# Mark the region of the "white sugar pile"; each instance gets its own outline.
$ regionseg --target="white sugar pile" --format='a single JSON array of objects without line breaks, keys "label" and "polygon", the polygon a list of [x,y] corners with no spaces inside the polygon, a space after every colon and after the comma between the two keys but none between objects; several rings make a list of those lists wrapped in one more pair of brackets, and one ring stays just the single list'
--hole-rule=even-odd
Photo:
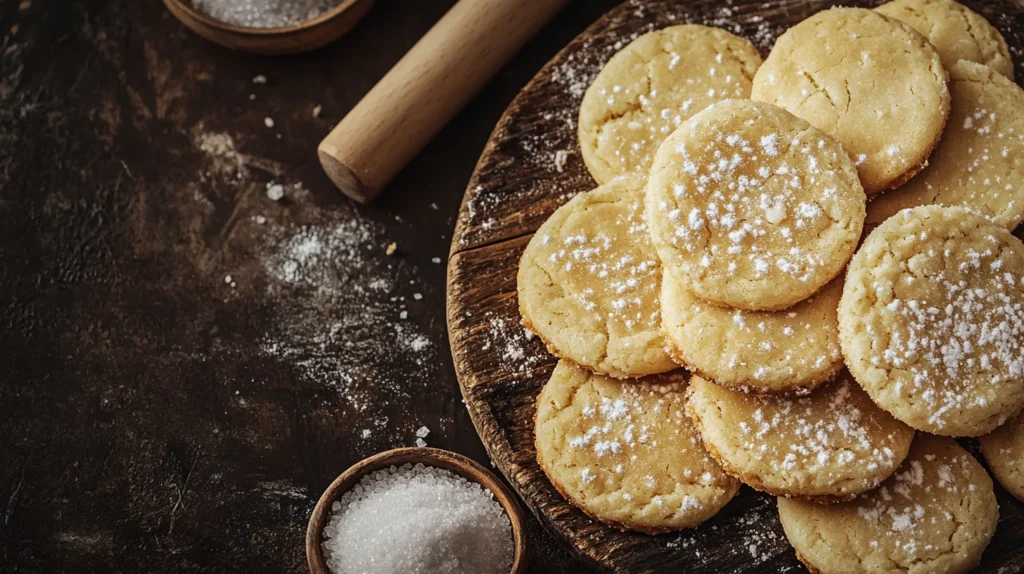
[{"label": "white sugar pile", "polygon": [[192,0],[193,7],[209,16],[226,23],[244,27],[257,28],[271,28],[292,25],[315,18],[338,4],[340,0]]},{"label": "white sugar pile", "polygon": [[324,532],[323,552],[328,566],[334,574],[415,573],[445,573],[504,574],[510,571],[513,557],[513,547],[510,521],[488,490],[449,471],[419,464],[414,466],[407,464],[400,467],[392,466],[366,476],[350,491],[332,505],[332,513]]}]

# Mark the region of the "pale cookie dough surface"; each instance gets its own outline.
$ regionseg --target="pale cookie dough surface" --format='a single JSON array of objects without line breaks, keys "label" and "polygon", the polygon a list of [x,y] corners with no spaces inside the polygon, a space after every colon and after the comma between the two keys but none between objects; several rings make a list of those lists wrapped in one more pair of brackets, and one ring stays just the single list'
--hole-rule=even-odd
[{"label": "pale cookie dough surface", "polygon": [[875,406],[870,399],[849,376],[844,374],[836,381],[823,385],[806,397],[768,397],[751,395],[728,389],[694,376],[688,394],[687,412],[694,421],[707,448],[727,472],[755,489],[781,496],[809,497],[824,501],[845,500],[878,486],[900,465],[907,453],[915,432]]},{"label": "pale cookie dough surface", "polygon": [[849,369],[877,404],[910,426],[930,433],[948,436],[977,436],[993,430],[1019,411],[1024,399],[1024,245],[1007,231],[962,208],[924,206],[901,212],[871,232],[850,264],[839,309],[840,341]]},{"label": "pale cookie dough surface", "polygon": [[721,307],[703,301],[691,294],[670,276],[665,275],[662,284],[662,318],[670,354],[681,364],[704,377],[734,389],[756,393],[788,393],[805,394],[818,385],[832,378],[844,366],[839,344],[837,309],[843,286],[842,278],[836,279],[810,298],[782,311],[768,312],[746,311]]},{"label": "pale cookie dough surface", "polygon": [[869,10],[856,8],[836,8],[820,12],[795,26],[781,36],[755,77],[751,98],[780,106],[836,137],[858,166],[861,180],[869,196],[901,184],[921,169],[942,134],[950,106],[946,72],[936,51],[926,39],[907,25]]},{"label": "pale cookie dough surface", "polygon": [[956,574],[968,572],[978,564],[995,531],[998,518],[998,506],[991,480],[981,465],[952,439],[918,434],[904,463],[882,486],[849,502],[828,505],[778,498],[779,516],[787,537],[801,560],[812,570],[827,574]]},{"label": "pale cookie dough surface", "polygon": [[585,93],[580,110],[578,134],[583,158],[595,180],[601,183],[630,172],[646,175],[658,146],[680,123],[711,104],[724,99],[749,97],[752,77],[762,61],[759,53],[750,42],[720,29],[697,25],[680,25],[647,33],[633,41],[611,58]]},{"label": "pale cookie dough surface", "polygon": [[661,268],[642,216],[642,182],[637,178],[619,178],[592,191],[580,194],[558,209],[538,230],[523,253],[518,274],[518,290],[520,309],[526,327],[541,337],[556,356],[569,359],[596,372],[620,378],[636,377],[669,371],[676,367],[667,354],[661,328],[659,296]]},{"label": "pale cookie dough surface", "polygon": [[686,378],[681,372],[652,376],[636,382],[621,381],[590,373],[566,361],[561,360],[538,398],[536,420],[536,443],[538,462],[557,489],[575,505],[592,517],[615,527],[651,533],[694,527],[717,513],[738,491],[740,483],[727,475],[705,450],[691,422],[684,413]]},{"label": "pale cookie dough surface", "polygon": [[1012,81],[985,66],[962,60],[950,69],[952,105],[950,119],[941,141],[929,159],[928,167],[902,187],[879,196],[868,204],[868,223],[875,226],[904,208],[928,204],[966,207],[987,217],[996,223],[1012,229],[1024,219],[1024,91]]},{"label": "pale cookie dough surface", "polygon": [[1019,500],[1024,501],[1024,412],[1011,419],[1005,424],[989,434],[979,438],[982,452],[996,480],[1009,492]]},{"label": "pale cookie dough surface", "polygon": [[875,8],[877,12],[905,23],[926,37],[938,52],[945,67],[950,70],[959,60],[966,60],[989,66],[1008,78],[1013,79],[1014,71],[1007,44],[1001,33],[983,17],[965,6],[952,0],[896,0]]},{"label": "pale cookie dough surface", "polygon": [[645,212],[653,240],[664,266],[694,295],[715,304],[749,310],[780,310],[804,300],[836,276],[851,256],[862,233],[866,199],[853,164],[840,145],[828,135],[778,107],[747,100],[729,100],[712,105],[683,124],[659,149],[648,180]]}]

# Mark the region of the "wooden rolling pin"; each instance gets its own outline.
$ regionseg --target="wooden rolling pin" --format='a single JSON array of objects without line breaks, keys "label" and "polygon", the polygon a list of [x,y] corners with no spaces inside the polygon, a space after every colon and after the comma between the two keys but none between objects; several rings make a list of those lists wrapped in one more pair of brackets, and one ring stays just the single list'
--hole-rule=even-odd
[{"label": "wooden rolling pin", "polygon": [[341,121],[318,146],[318,155],[325,172],[344,193],[361,203],[371,201],[425,145],[542,26],[565,4],[567,0],[460,0],[428,32]]}]

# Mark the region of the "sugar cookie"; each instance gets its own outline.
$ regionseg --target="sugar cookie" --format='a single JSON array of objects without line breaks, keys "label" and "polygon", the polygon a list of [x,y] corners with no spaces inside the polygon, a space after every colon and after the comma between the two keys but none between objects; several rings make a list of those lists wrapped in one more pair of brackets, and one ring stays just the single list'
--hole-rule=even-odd
[{"label": "sugar cookie", "polygon": [[1024,502],[1024,413],[1021,413],[991,433],[980,437],[981,450],[995,478],[1007,491],[1020,500]]},{"label": "sugar cookie", "polygon": [[526,327],[541,337],[553,354],[568,359],[596,372],[620,378],[636,377],[669,371],[677,367],[666,353],[661,328],[659,296],[661,268],[642,217],[642,182],[637,178],[620,178],[589,192],[580,194],[558,209],[538,230],[523,253],[518,274],[519,305]]},{"label": "sugar cookie", "polygon": [[720,29],[697,25],[681,25],[650,32],[639,37],[613,56],[601,71],[585,94],[580,109],[578,135],[583,159],[594,178],[601,184],[623,173],[639,173],[645,177],[658,146],[680,123],[711,104],[724,99],[749,97],[752,77],[762,60],[758,51],[749,41]]},{"label": "sugar cookie", "polygon": [[947,74],[935,49],[926,39],[907,25],[869,10],[857,8],[832,8],[818,13],[793,27],[780,37],[754,79],[751,98],[780,106],[834,136],[857,163],[864,188],[869,196],[903,183],[920,170],[941,136],[949,110]]},{"label": "sugar cookie", "polygon": [[927,204],[967,207],[984,215],[996,223],[1012,229],[1024,219],[1024,91],[1012,81],[985,66],[962,60],[950,69],[951,114],[945,133],[929,160],[929,165],[920,174],[898,189],[879,195],[868,204],[868,223],[875,226],[902,209]]},{"label": "sugar cookie", "polygon": [[871,232],[851,262],[839,308],[840,343],[849,369],[877,404],[916,429],[947,436],[977,436],[995,429],[1024,405],[1024,244],[1003,228],[965,209],[924,206],[902,211]]},{"label": "sugar cookie", "polygon": [[780,521],[800,560],[813,572],[824,574],[899,574],[966,573],[979,564],[983,552],[994,534],[998,518],[998,506],[991,480],[981,465],[952,439],[921,434],[914,440],[908,457],[899,470],[880,487],[849,502],[827,505],[798,500],[778,499]]},{"label": "sugar cookie", "polygon": [[684,411],[686,377],[680,372],[652,376],[635,382],[625,382],[590,373],[566,361],[560,361],[538,399],[536,419],[536,443],[538,462],[556,488],[575,505],[593,518],[618,528],[654,533],[696,526],[718,512],[738,491],[740,483],[727,475],[707,453]]},{"label": "sugar cookie", "polygon": [[880,484],[900,465],[907,453],[915,432],[875,406],[867,395],[846,373],[835,381],[822,386],[805,397],[769,397],[750,395],[725,388],[695,376],[688,392],[687,412],[694,421],[708,450],[728,472],[753,488],[777,495],[815,498],[824,502],[849,499]]},{"label": "sugar cookie", "polygon": [[662,318],[669,352],[677,362],[706,378],[734,389],[754,393],[789,393],[805,394],[818,385],[832,378],[843,366],[838,337],[837,309],[843,286],[842,278],[837,278],[812,297],[786,310],[773,312],[752,312],[719,307],[696,298],[669,276],[664,276],[662,284]]},{"label": "sugar cookie", "polygon": [[926,37],[936,49],[945,67],[950,70],[959,60],[966,60],[989,66],[1004,76],[1013,79],[1014,75],[1013,65],[1006,42],[1001,33],[983,17],[965,6],[952,0],[895,0],[875,8],[877,12],[905,23]]},{"label": "sugar cookie", "polygon": [[778,107],[747,100],[729,100],[712,105],[686,122],[666,140],[656,155],[647,186],[646,215],[654,243],[665,267],[695,296],[719,305],[749,310],[780,310],[801,302],[835,277],[851,256],[862,233],[866,198],[850,158],[831,137]]}]

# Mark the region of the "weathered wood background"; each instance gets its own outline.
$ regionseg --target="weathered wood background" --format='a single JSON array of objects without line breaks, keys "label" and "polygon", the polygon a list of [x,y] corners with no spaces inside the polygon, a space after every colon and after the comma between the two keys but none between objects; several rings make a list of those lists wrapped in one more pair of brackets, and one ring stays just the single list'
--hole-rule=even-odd
[{"label": "weathered wood background", "polygon": [[[379,0],[364,21],[339,42],[308,55],[272,58],[230,52],[192,35],[156,0],[0,0],[0,573],[306,573],[303,546],[306,519],[322,490],[348,466],[376,452],[413,444],[418,426],[431,428],[427,442],[490,463],[461,402],[445,331],[445,261],[462,193],[489,134],[507,105],[543,64],[617,0],[574,0],[506,67],[371,206],[356,206],[335,191],[316,163],[315,145],[455,0]],[[532,520],[533,572],[566,572],[575,566],[568,554]],[[297,281],[282,271],[299,242],[334,232],[319,261],[302,269]],[[279,204],[266,198],[267,182],[286,185],[286,199]],[[392,257],[383,252],[391,241],[399,248]]]},{"label": "weathered wood background", "polygon": [[[535,399],[555,363],[538,340],[525,338],[519,322],[515,280],[519,256],[533,233],[549,214],[575,194],[595,186],[579,154],[575,121],[583,92],[606,59],[640,33],[673,24],[692,22],[719,26],[751,39],[765,54],[782,31],[820,9],[840,3],[812,0],[662,1],[624,3],[604,16],[548,63],[510,105],[493,133],[468,186],[454,233],[448,280],[448,323],[455,366],[469,412],[492,458],[537,516],[587,563],[614,571],[779,572],[802,569],[781,531],[773,498],[745,488],[720,514],[696,530],[653,537],[616,531],[593,521],[572,507],[556,492],[536,463],[533,427]],[[1001,523],[984,559],[981,572],[1024,572],[1024,506],[1000,489]],[[965,2],[995,24],[1007,38],[1019,71],[1024,60],[1024,3],[1019,0],[975,1]],[[882,2],[847,2],[841,4],[871,6]]]}]

